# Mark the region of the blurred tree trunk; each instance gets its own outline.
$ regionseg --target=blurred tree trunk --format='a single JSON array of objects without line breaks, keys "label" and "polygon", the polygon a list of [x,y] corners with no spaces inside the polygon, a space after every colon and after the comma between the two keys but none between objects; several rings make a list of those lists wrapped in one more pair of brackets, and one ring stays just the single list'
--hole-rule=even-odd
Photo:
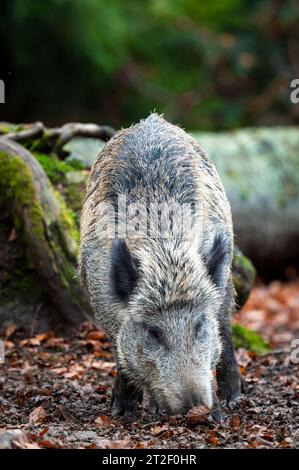
[{"label": "blurred tree trunk", "polygon": [[210,133],[197,133],[193,134],[199,143],[213,160],[220,175],[230,201],[232,209],[236,242],[244,253],[249,257],[261,272],[269,271],[292,265],[299,265],[299,128],[294,127],[243,129],[230,132]]}]

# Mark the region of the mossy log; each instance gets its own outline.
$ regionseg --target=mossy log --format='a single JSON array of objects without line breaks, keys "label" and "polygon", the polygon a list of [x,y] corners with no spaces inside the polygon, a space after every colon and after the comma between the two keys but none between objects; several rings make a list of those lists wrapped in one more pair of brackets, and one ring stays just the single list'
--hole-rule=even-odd
[{"label": "mossy log", "polygon": [[75,279],[79,236],[71,213],[59,195],[54,190],[42,167],[29,151],[17,143],[5,138],[0,138],[0,173],[1,205],[10,208],[16,230],[21,233],[25,240],[28,258],[39,274],[41,281],[50,300],[57,310],[64,318],[73,323],[84,320],[88,307],[85,296]]},{"label": "mossy log", "polygon": [[259,271],[268,273],[289,266],[299,266],[299,127],[277,127],[275,128],[260,128],[244,129],[227,132],[211,133],[199,132],[193,134],[200,144],[213,160],[219,173],[231,203],[236,241],[244,253],[252,260]]}]

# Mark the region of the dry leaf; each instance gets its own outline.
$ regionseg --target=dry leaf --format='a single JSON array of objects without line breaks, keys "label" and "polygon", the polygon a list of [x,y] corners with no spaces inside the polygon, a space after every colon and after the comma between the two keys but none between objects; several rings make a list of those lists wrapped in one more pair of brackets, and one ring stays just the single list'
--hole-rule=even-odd
[{"label": "dry leaf", "polygon": [[44,342],[44,347],[47,348],[52,348],[59,347],[59,348],[67,346],[65,345],[65,341],[63,338],[57,337],[50,337],[49,339]]},{"label": "dry leaf", "polygon": [[40,446],[36,443],[24,443],[22,447],[20,448],[25,449],[40,449]]},{"label": "dry leaf", "polygon": [[187,422],[191,424],[195,424],[206,421],[208,416],[211,411],[207,406],[203,405],[199,405],[199,406],[194,407],[190,410],[189,411],[186,418],[187,418]]},{"label": "dry leaf", "polygon": [[30,338],[28,339],[22,340],[20,343],[20,344],[22,347],[33,346],[38,346],[40,345],[40,341],[38,339],[34,338]]},{"label": "dry leaf", "polygon": [[156,437],[158,436],[169,429],[169,426],[165,424],[166,425],[160,426],[155,426],[155,427],[151,429],[151,434]]},{"label": "dry leaf", "polygon": [[240,419],[238,415],[233,415],[231,418],[230,423],[230,427],[235,430],[239,428],[240,424]]},{"label": "dry leaf", "polygon": [[11,349],[12,349],[16,346],[15,345],[13,342],[5,340],[4,343],[4,345],[6,350]]},{"label": "dry leaf", "polygon": [[54,337],[54,332],[50,330],[43,333],[39,334],[38,333],[35,337],[40,343],[48,340]]},{"label": "dry leaf", "polygon": [[86,340],[94,340],[99,341],[106,340],[107,338],[107,337],[104,333],[104,332],[97,330],[93,331],[90,331],[86,336]]},{"label": "dry leaf", "polygon": [[257,448],[258,446],[258,441],[257,443],[256,439],[251,439],[248,445],[250,448]]},{"label": "dry leaf", "polygon": [[138,449],[144,449],[145,447],[145,443],[139,442],[135,444],[135,448]]},{"label": "dry leaf", "polygon": [[14,334],[17,329],[17,326],[14,324],[9,324],[6,329],[5,333],[5,337],[6,339],[10,339],[13,334]]},{"label": "dry leaf", "polygon": [[114,369],[115,369],[115,364],[114,362],[100,361],[93,361],[90,367],[94,369],[96,369],[105,371],[110,372]]},{"label": "dry leaf", "polygon": [[293,442],[294,443],[292,438],[288,437],[286,437],[286,438],[282,440],[279,444],[279,447],[282,448],[291,448],[293,446]]},{"label": "dry leaf", "polygon": [[46,448],[54,448],[55,446],[56,445],[52,442],[48,440],[40,440],[39,443],[40,446]]},{"label": "dry leaf", "polygon": [[102,415],[97,417],[94,422],[97,428],[107,427],[110,423],[109,417],[105,415]]},{"label": "dry leaf", "polygon": [[29,422],[32,424],[39,424],[45,421],[47,417],[47,413],[43,406],[39,406],[32,411],[29,416]]},{"label": "dry leaf", "polygon": [[44,436],[48,431],[48,427],[45,427],[41,432],[40,430],[39,437],[40,437]]},{"label": "dry leaf", "polygon": [[128,440],[103,440],[98,442],[98,446],[99,448],[108,449],[130,449],[133,447],[131,442]]},{"label": "dry leaf", "polygon": [[218,442],[219,440],[217,436],[216,435],[215,431],[211,430],[213,431],[209,431],[209,435],[210,434],[208,438],[207,437],[207,442],[214,446],[214,447],[218,446]]},{"label": "dry leaf", "polygon": [[108,388],[107,385],[101,384],[99,384],[96,389],[97,392],[101,394],[102,394],[106,393]]}]

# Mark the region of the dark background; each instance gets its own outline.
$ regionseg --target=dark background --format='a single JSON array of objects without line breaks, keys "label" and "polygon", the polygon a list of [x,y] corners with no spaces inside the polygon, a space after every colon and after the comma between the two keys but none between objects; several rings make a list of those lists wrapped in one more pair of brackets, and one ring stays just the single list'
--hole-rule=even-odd
[{"label": "dark background", "polygon": [[125,126],[144,117],[152,110],[165,113],[167,118],[189,129],[217,130],[246,126],[299,124],[299,108],[290,102],[290,81],[299,75],[299,5],[297,0],[86,0],[1,0],[0,51],[1,64],[0,75],[6,82],[6,104],[0,106],[0,119],[21,122],[41,120],[50,125],[76,120],[111,124],[116,127]]}]

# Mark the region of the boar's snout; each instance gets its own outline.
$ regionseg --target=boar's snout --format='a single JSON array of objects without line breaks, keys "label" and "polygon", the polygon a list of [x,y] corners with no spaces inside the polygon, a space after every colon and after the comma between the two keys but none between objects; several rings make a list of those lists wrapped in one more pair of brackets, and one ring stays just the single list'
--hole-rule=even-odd
[{"label": "boar's snout", "polygon": [[189,410],[195,406],[200,405],[205,405],[211,410],[213,406],[213,396],[212,387],[198,388],[197,386],[196,388],[188,389],[185,388],[181,393],[176,392],[170,388],[166,391],[164,395],[164,399],[161,404],[161,394],[159,401],[162,409],[171,415],[180,414],[186,414]]}]

